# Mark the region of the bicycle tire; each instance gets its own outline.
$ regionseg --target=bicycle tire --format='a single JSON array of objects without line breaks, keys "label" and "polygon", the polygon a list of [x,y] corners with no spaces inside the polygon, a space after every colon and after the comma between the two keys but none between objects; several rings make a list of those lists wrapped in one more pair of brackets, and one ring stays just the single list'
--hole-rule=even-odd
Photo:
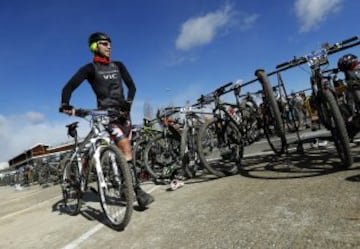
[{"label": "bicycle tire", "polygon": [[322,98],[320,99],[322,100],[320,104],[323,111],[325,111],[326,122],[329,122],[325,125],[330,131],[336,148],[340,158],[342,162],[342,168],[347,168],[351,166],[353,162],[353,158],[351,154],[350,144],[349,137],[347,132],[345,123],[341,113],[335,97],[332,92],[328,89],[322,89],[321,94]]},{"label": "bicycle tire", "polygon": [[[240,166],[241,160],[243,156],[243,145],[241,139],[241,134],[236,125],[232,121],[227,122],[221,119],[215,117],[205,122],[200,128],[197,139],[197,145],[199,158],[203,166],[212,174],[218,177],[222,177],[237,173],[236,169]],[[219,128],[221,126],[221,131]]]},{"label": "bicycle tire", "polygon": [[63,208],[66,214],[73,216],[77,215],[80,211],[81,207],[81,199],[80,184],[79,179],[80,181],[80,175],[78,167],[77,162],[69,159],[65,159],[62,163],[63,173],[61,185],[63,198],[63,204],[64,202]]},{"label": "bicycle tire", "polygon": [[[284,153],[287,146],[287,143],[285,133],[285,128],[283,124],[279,107],[273,93],[272,87],[267,76],[263,70],[257,70],[255,73],[262,85],[264,94],[264,104],[265,110],[270,116],[273,124],[270,123],[270,119],[264,119],[263,126],[264,133],[269,144],[271,148],[276,155],[280,155]],[[275,133],[274,135],[271,129],[271,125],[275,126],[274,127]]]},{"label": "bicycle tire", "polygon": [[47,165],[42,165],[40,168],[40,169],[38,173],[38,179],[39,185],[41,185],[49,183],[49,177],[50,173]]},{"label": "bicycle tire", "polygon": [[[124,230],[130,221],[132,214],[135,197],[130,167],[125,160],[120,150],[114,145],[109,145],[101,147],[101,156],[100,160],[102,171],[102,176],[98,172],[98,192],[100,196],[100,203],[106,217],[112,228],[119,231]],[[101,177],[103,178],[106,186],[102,185]]]},{"label": "bicycle tire", "polygon": [[147,140],[143,139],[139,139],[133,147],[132,158],[132,163],[134,166],[136,170],[136,172],[141,172],[145,171],[144,160],[144,151],[145,147],[148,142]]},{"label": "bicycle tire", "polygon": [[143,160],[142,156],[143,148],[143,143],[146,141],[142,140],[138,140],[134,146],[133,145],[132,158],[132,164],[136,167],[142,168],[143,166]]},{"label": "bicycle tire", "polygon": [[182,164],[182,167],[187,178],[192,178],[194,177],[196,172],[190,168],[190,160],[191,158],[190,153],[197,153],[194,151],[190,151],[188,147],[189,135],[189,127],[185,126],[187,127],[183,128],[181,136],[180,153],[181,160]]},{"label": "bicycle tire", "polygon": [[180,152],[180,141],[175,137],[170,134],[159,134],[150,141],[146,146],[144,152],[144,164],[146,169],[153,178],[158,179],[164,179],[172,177],[173,173],[178,169],[182,167],[181,163]]}]

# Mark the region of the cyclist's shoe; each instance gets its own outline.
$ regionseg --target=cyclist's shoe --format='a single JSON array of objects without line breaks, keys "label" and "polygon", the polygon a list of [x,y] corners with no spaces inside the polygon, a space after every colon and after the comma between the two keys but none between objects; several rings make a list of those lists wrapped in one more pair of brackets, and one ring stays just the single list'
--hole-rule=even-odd
[{"label": "cyclist's shoe", "polygon": [[185,182],[177,179],[175,179],[171,181],[170,186],[171,190],[173,190],[173,191],[184,186],[185,183],[183,183]]},{"label": "cyclist's shoe", "polygon": [[135,189],[136,196],[138,204],[141,208],[144,208],[151,204],[153,201],[154,203],[154,197],[151,195],[147,193],[140,188],[136,188],[138,189]]}]

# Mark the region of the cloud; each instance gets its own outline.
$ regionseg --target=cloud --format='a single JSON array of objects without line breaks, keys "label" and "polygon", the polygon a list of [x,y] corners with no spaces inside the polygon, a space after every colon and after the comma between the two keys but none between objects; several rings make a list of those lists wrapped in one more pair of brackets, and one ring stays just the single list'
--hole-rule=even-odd
[{"label": "cloud", "polygon": [[216,11],[208,13],[202,16],[198,17],[194,17],[189,19],[182,24],[181,31],[176,41],[176,48],[180,50],[189,50],[195,47],[210,43],[213,40],[220,30],[228,25],[234,13],[231,6],[227,4],[222,8]]},{"label": "cloud", "polygon": [[0,170],[8,168],[9,166],[8,162],[0,162]]},{"label": "cloud", "polygon": [[254,24],[259,17],[259,15],[257,14],[247,14],[243,13],[243,17],[241,21],[240,28],[243,31],[250,29]]},{"label": "cloud", "polygon": [[[89,131],[90,127],[88,122],[83,119],[76,117],[70,117],[64,116],[60,121],[49,121],[44,114],[37,112],[27,112],[23,114],[5,116],[0,114],[0,167],[3,165],[7,165],[7,161],[27,150],[36,144],[41,143],[51,146],[56,146],[66,142],[70,142],[71,141],[67,134],[66,125],[79,120],[79,129],[78,131],[80,136],[85,136]],[[133,109],[134,114],[132,118],[134,123],[138,124],[142,124],[143,108],[143,102],[136,101],[137,105]]]},{"label": "cloud", "polygon": [[[20,115],[4,116],[0,114],[0,163],[6,162],[10,159],[14,157],[38,143],[43,143],[52,146],[68,141],[65,125],[74,121],[66,119],[65,120],[52,123],[46,120],[43,114],[32,112],[31,112]],[[79,126],[82,129],[78,131],[82,136],[87,128],[88,129],[89,125],[80,123]],[[73,117],[68,119],[74,119]]]},{"label": "cloud", "polygon": [[38,124],[43,122],[44,120],[44,115],[40,113],[36,112],[28,112],[27,114],[26,112],[26,116],[29,121],[34,124]]},{"label": "cloud", "polygon": [[320,24],[326,20],[327,16],[338,11],[341,7],[344,0],[296,0],[295,5],[295,12],[298,19],[300,23],[300,32],[308,32],[312,30],[317,28]]}]

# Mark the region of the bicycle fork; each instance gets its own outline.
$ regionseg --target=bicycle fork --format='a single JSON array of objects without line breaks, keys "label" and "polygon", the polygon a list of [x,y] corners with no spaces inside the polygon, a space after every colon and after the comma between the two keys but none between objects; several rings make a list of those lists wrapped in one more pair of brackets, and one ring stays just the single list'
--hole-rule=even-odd
[{"label": "bicycle fork", "polygon": [[[105,181],[103,171],[101,166],[100,157],[100,153],[103,148],[102,146],[101,146],[96,149],[96,150],[93,157],[95,167],[97,174],[99,185],[100,188],[103,188],[107,190],[107,186]],[[113,169],[117,171],[117,168],[118,167],[114,167],[115,168]],[[114,165],[110,165],[110,167],[113,167],[113,166]],[[111,160],[112,164],[114,160]],[[117,176],[118,176],[118,172],[117,172]]]}]

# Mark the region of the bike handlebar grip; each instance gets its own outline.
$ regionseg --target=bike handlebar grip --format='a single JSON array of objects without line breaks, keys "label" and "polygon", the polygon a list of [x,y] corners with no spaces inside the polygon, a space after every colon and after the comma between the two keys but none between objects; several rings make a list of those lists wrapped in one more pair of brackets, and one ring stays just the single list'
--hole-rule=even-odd
[{"label": "bike handlebar grip", "polygon": [[229,82],[225,84],[221,87],[224,88],[231,86],[233,83],[233,82]]},{"label": "bike handlebar grip", "polygon": [[355,41],[359,39],[358,36],[354,36],[354,37],[349,38],[338,43],[341,45],[343,45],[349,43],[353,41]]},{"label": "bike handlebar grip", "polygon": [[288,62],[283,62],[285,63],[282,63],[276,66],[277,69],[280,68],[287,66],[291,63]]},{"label": "bike handlebar grip", "polygon": [[84,117],[88,115],[89,112],[83,109],[76,109],[75,111],[75,115],[80,117]]},{"label": "bike handlebar grip", "polygon": [[223,90],[233,84],[231,83],[233,82],[229,82],[225,84],[215,90],[215,92],[221,90]]},{"label": "bike handlebar grip", "polygon": [[213,96],[211,95],[201,95],[200,99],[199,97],[197,101],[197,102],[204,105],[207,104],[211,103],[213,100]]},{"label": "bike handlebar grip", "polygon": [[216,89],[213,93],[217,95],[221,95],[225,90],[225,89],[233,84],[233,82],[229,82]]},{"label": "bike handlebar grip", "polygon": [[70,111],[71,110],[75,107],[72,106],[67,104],[64,104],[59,107],[59,112],[61,112],[61,113],[65,111],[66,110]]}]

